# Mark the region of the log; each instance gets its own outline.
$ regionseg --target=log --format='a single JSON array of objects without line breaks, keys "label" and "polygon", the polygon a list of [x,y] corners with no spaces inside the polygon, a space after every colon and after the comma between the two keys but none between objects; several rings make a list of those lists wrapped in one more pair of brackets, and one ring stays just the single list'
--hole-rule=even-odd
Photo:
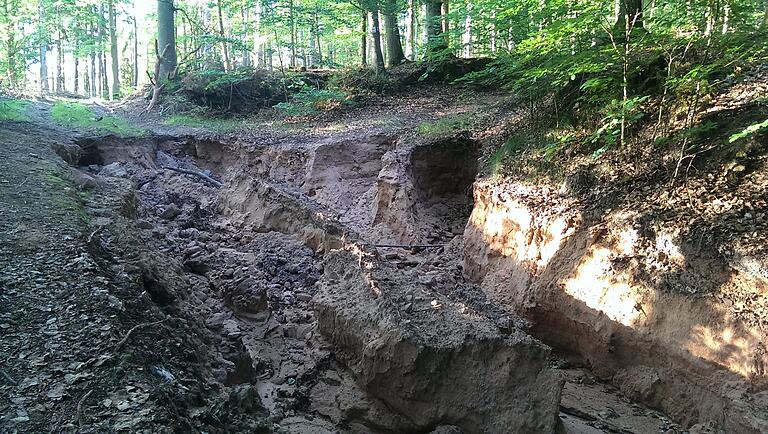
[{"label": "log", "polygon": [[224,184],[201,172],[185,169],[169,167],[166,166],[161,168],[163,169],[170,170],[176,172],[189,175],[195,176],[200,178],[217,188],[221,188]]}]

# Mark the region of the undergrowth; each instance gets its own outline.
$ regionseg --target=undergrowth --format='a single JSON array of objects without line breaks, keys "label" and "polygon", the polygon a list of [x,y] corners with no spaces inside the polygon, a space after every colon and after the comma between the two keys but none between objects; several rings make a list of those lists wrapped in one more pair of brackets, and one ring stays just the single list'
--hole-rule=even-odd
[{"label": "undergrowth", "polygon": [[0,98],[0,121],[24,121],[30,119],[26,113],[27,108],[30,104],[29,101],[5,98]]},{"label": "undergrowth", "polygon": [[104,134],[113,134],[124,137],[131,136],[140,136],[146,134],[146,131],[131,125],[124,119],[119,117],[113,116],[99,115],[83,104],[74,102],[59,101],[55,103],[50,112],[51,118],[60,125],[72,128],[87,130],[95,133]]}]

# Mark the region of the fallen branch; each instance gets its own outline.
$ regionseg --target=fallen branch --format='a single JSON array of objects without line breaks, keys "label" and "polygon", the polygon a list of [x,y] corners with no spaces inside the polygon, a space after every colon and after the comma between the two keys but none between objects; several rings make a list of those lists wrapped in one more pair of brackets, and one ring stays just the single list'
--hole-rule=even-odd
[{"label": "fallen branch", "polygon": [[133,333],[139,329],[152,326],[158,325],[166,321],[165,319],[153,322],[139,324],[130,329],[120,342],[116,346],[114,352],[117,353],[127,342]]},{"label": "fallen branch", "polygon": [[421,249],[438,248],[442,248],[446,246],[444,244],[426,245],[412,245],[390,244],[362,244],[368,246],[386,248],[391,248],[414,249]]},{"label": "fallen branch", "polygon": [[200,178],[214,186],[220,189],[224,184],[212,178],[204,173],[191,170],[170,167],[164,166],[162,169],[170,170],[176,172],[184,174],[192,175]]},{"label": "fallen branch", "polygon": [[82,408],[83,404],[88,397],[92,394],[93,390],[89,390],[78,402],[77,406],[76,415],[78,423],[79,429],[82,430],[83,423],[82,420]]},{"label": "fallen branch", "polygon": [[11,385],[16,386],[19,384],[5,371],[1,369],[0,368],[0,373]]}]

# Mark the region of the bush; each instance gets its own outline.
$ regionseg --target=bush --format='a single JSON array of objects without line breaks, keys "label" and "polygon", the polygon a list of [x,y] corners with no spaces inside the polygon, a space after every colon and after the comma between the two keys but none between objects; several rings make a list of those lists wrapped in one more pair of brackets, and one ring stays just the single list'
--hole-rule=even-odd
[{"label": "bush", "polygon": [[340,90],[324,89],[318,89],[306,87],[292,96],[290,101],[277,104],[273,107],[284,111],[288,116],[303,116],[316,113],[321,110],[329,110],[351,103],[347,93]]}]

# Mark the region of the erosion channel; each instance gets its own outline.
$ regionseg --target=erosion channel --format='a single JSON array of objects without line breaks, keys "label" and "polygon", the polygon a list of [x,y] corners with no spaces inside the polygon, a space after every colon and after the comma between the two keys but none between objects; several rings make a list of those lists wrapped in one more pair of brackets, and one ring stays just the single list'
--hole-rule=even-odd
[{"label": "erosion channel", "polygon": [[[135,276],[143,289],[140,301],[163,317],[182,319],[205,347],[187,358],[205,374],[204,381],[243,410],[239,421],[218,421],[229,428],[298,433],[339,432],[539,433],[650,432],[715,432],[757,432],[766,425],[754,402],[734,397],[740,386],[735,376],[726,388],[710,384],[710,375],[732,375],[725,370],[672,353],[654,335],[636,336],[578,301],[550,289],[530,263],[570,253],[576,216],[559,216],[543,225],[536,215],[545,204],[527,205],[489,190],[478,180],[478,149],[474,140],[453,138],[414,146],[389,135],[320,139],[260,146],[234,139],[208,139],[190,135],[125,139],[112,136],[81,138],[58,152],[71,164],[74,182],[97,184],[85,202],[91,218],[88,241],[92,253],[116,272]],[[172,381],[181,374],[159,356],[149,367]],[[576,238],[580,249],[592,248],[596,241]],[[534,261],[520,261],[525,254],[535,256]]]}]

